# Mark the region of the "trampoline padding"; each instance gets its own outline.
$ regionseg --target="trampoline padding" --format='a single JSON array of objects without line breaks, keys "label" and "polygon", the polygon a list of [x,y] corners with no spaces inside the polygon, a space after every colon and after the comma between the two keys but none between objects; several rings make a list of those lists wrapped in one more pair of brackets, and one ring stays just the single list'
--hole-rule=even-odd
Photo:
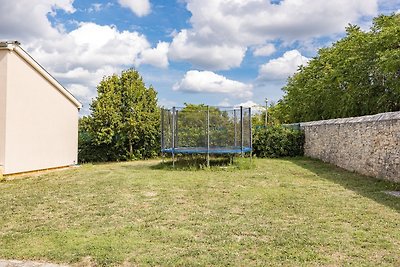
[{"label": "trampoline padding", "polygon": [[208,149],[204,147],[177,147],[175,148],[166,148],[161,150],[161,152],[165,153],[184,154],[208,154],[206,153],[213,154],[235,154],[251,152],[253,148],[247,147],[235,147],[213,147]]}]

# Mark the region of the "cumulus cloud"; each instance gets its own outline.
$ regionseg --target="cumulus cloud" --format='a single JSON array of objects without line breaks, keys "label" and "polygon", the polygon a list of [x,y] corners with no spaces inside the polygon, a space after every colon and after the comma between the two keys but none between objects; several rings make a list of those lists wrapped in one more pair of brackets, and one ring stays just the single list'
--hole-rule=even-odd
[{"label": "cumulus cloud", "polygon": [[120,31],[114,27],[108,25],[102,26],[92,23],[80,23],[76,29],[66,34],[59,34],[57,40],[39,40],[31,42],[26,46],[35,58],[44,65],[58,72],[65,71],[80,67],[92,71],[100,67],[109,65],[116,66],[116,65],[123,66],[130,65],[137,60],[138,54],[144,50],[150,47],[146,37],[136,32]]},{"label": "cumulus cloud", "polygon": [[232,106],[229,99],[228,98],[224,98],[222,101],[217,104],[217,106],[224,107],[228,107]]},{"label": "cumulus cloud", "polygon": [[258,47],[253,51],[253,55],[256,56],[268,56],[273,54],[276,50],[275,46],[272,44],[268,44],[260,47]]},{"label": "cumulus cloud", "polygon": [[[72,0],[30,0],[10,1],[0,0],[0,16],[3,20],[0,29],[0,36],[4,39],[18,40],[22,42],[22,47],[81,101],[84,105],[84,113],[88,112],[88,104],[96,93],[96,86],[104,76],[111,75],[133,65],[144,64],[150,64],[162,67],[168,66],[167,51],[168,44],[161,43],[153,50],[145,35],[132,31],[119,31],[115,25],[100,25],[90,22],[76,22],[74,30],[66,32],[62,24],[51,24],[48,15],[53,16],[61,10],[70,13],[76,12]],[[93,12],[110,6],[113,4],[92,4]]]},{"label": "cumulus cloud", "polygon": [[176,83],[173,87],[173,90],[177,91],[181,91],[195,93],[218,93],[229,94],[235,97],[240,98],[250,98],[252,95],[252,85],[246,84],[241,82],[228,79],[226,77],[222,76],[210,71],[205,71],[189,70],[185,75],[181,81]]},{"label": "cumulus cloud", "polygon": [[168,56],[173,60],[184,61],[189,61],[196,67],[212,70],[226,70],[235,67],[239,67],[245,55],[246,48],[239,45],[234,45],[226,43],[214,44],[213,42],[200,44],[194,39],[193,40],[195,34],[193,31],[183,30],[174,37],[170,47]]},{"label": "cumulus cloud", "polygon": [[150,48],[142,51],[137,61],[137,65],[143,64],[147,64],[155,66],[161,68],[167,68],[169,64],[168,59],[168,57],[169,43],[165,42],[159,42],[155,48]]},{"label": "cumulus cloud", "polygon": [[248,100],[248,101],[240,103],[234,106],[238,107],[242,106],[243,107],[252,107],[259,106],[258,104],[251,100]]},{"label": "cumulus cloud", "polygon": [[142,17],[148,15],[151,11],[151,6],[149,0],[118,0],[118,3],[123,7],[129,8],[131,11],[139,17]]},{"label": "cumulus cloud", "polygon": [[297,72],[299,65],[305,65],[308,63],[309,59],[301,55],[300,51],[293,50],[285,52],[283,56],[275,59],[273,59],[264,64],[260,66],[258,80],[286,80],[290,76]]},{"label": "cumulus cloud", "polygon": [[89,87],[79,84],[70,84],[68,87],[68,91],[74,95],[76,97],[78,97],[84,99],[90,99],[96,96],[93,91]]},{"label": "cumulus cloud", "polygon": [[[255,46],[264,44],[269,41],[279,39],[288,42],[330,35],[342,32],[348,23],[355,23],[365,16],[372,16],[377,14],[377,0],[356,0],[350,1],[346,0],[328,1],[302,0],[284,0],[277,4],[272,4],[270,0],[186,0],[188,9],[192,15],[190,19],[191,28],[182,30],[175,36],[170,49],[170,59],[188,61],[194,65],[206,69],[227,69],[241,65],[246,49],[250,46]],[[258,51],[258,54],[266,54],[268,51]]]},{"label": "cumulus cloud", "polygon": [[248,108],[249,106],[251,109],[252,114],[258,114],[264,111],[265,111],[265,106],[259,104],[251,100],[248,100],[248,101],[240,103],[234,106],[236,107],[240,107],[240,106]]},{"label": "cumulus cloud", "polygon": [[265,111],[265,106],[259,104],[251,100],[247,100],[247,101],[232,105],[230,100],[229,98],[224,98],[220,103],[219,101],[218,106],[223,107],[233,107],[238,108],[241,106],[245,108],[249,108],[250,106],[252,114],[258,114],[264,111]]},{"label": "cumulus cloud", "polygon": [[46,16],[49,14],[54,16],[58,10],[62,10],[68,13],[76,12],[73,6],[73,0],[49,0],[45,1],[37,0],[22,0],[16,1],[0,0],[0,16],[1,20],[0,35],[2,39],[7,39],[25,41],[29,41],[38,38],[56,38],[60,32],[55,27],[54,29]]},{"label": "cumulus cloud", "polygon": [[110,2],[109,2],[105,4],[103,3],[92,3],[90,6],[87,10],[87,12],[91,13],[98,12],[102,11],[102,10],[113,6],[114,4]]}]

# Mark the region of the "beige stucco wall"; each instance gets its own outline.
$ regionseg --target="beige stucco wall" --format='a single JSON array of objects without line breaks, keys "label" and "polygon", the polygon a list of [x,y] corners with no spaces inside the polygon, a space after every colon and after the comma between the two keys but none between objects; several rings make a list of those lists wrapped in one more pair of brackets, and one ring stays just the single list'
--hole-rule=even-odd
[{"label": "beige stucco wall", "polygon": [[8,52],[7,63],[7,100],[6,109],[5,142],[4,174],[7,174],[37,170],[72,165],[77,163],[78,133],[78,108],[62,94],[30,65],[15,52]]},{"label": "beige stucco wall", "polygon": [[5,119],[6,97],[6,90],[7,78],[6,80],[7,74],[7,67],[6,69],[7,63],[7,57],[8,51],[2,50],[0,50],[0,176],[2,172],[4,164],[5,132]]}]

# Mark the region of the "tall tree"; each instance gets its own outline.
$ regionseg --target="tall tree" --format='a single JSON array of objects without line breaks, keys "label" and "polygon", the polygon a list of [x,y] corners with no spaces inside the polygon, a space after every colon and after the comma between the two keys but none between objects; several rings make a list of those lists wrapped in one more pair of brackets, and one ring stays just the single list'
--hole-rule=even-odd
[{"label": "tall tree", "polygon": [[289,78],[287,84],[283,89],[285,93],[283,100],[278,104],[282,107],[280,117],[286,118],[287,122],[294,122],[364,115],[390,111],[400,111],[400,14],[394,14],[390,16],[380,16],[374,19],[374,23],[370,31],[364,32],[358,26],[352,25],[346,28],[347,35],[330,47],[319,50],[318,55],[309,62],[308,66],[300,68],[297,74]]},{"label": "tall tree", "polygon": [[104,78],[97,87],[98,95],[90,105],[91,115],[81,120],[81,134],[91,138],[85,138],[91,142],[93,150],[102,148],[102,151],[108,150],[106,158],[99,155],[99,160],[123,160],[137,158],[146,158],[154,156],[158,153],[159,137],[159,110],[157,106],[157,94],[153,87],[146,88],[146,87],[138,71],[131,69],[122,72],[121,76],[115,75],[109,76]]}]

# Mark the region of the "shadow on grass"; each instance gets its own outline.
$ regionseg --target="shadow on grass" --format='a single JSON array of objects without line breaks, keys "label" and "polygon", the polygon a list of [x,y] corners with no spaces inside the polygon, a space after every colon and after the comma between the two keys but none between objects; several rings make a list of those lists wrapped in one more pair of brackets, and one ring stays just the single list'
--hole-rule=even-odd
[{"label": "shadow on grass", "polygon": [[328,163],[325,163],[319,160],[303,157],[305,158],[298,158],[286,159],[289,161],[316,174],[320,178],[325,179],[342,186],[374,201],[400,212],[400,198],[399,198],[385,194],[383,191],[396,191],[400,190],[400,184],[362,175],[357,173],[351,172]]},{"label": "shadow on grass", "polygon": [[205,155],[181,155],[175,158],[175,166],[173,166],[172,158],[165,158],[164,162],[151,166],[152,169],[163,170],[216,170],[229,170],[248,169],[252,168],[253,165],[250,158],[242,158],[238,156],[233,157],[227,156],[210,156],[210,166],[208,169],[206,157]]}]

